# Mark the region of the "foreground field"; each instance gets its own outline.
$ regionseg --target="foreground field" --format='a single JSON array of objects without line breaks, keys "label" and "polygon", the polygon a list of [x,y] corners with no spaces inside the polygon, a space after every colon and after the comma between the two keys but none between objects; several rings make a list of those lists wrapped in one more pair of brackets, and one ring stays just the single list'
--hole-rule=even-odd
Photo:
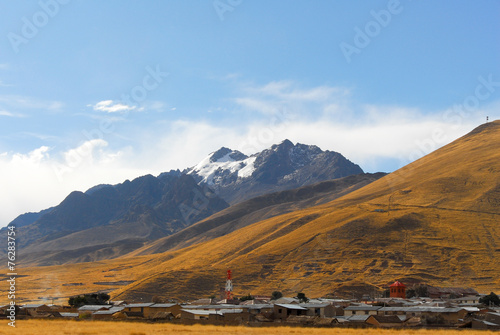
[{"label": "foreground field", "polygon": [[158,334],[188,334],[192,335],[231,334],[249,334],[247,335],[268,334],[323,335],[334,335],[338,334],[347,335],[387,335],[391,334],[404,335],[426,335],[430,334],[453,335],[473,335],[478,334],[485,335],[494,334],[494,332],[486,331],[430,330],[385,330],[379,329],[313,328],[281,327],[269,327],[255,328],[243,327],[199,325],[187,326],[182,325],[160,324],[131,323],[123,322],[106,322],[100,321],[86,322],[50,320],[28,320],[26,321],[18,321],[15,328],[8,326],[6,321],[0,327],[0,334],[48,335],[57,334],[83,334],[87,335],[96,334],[112,334],[135,335]]}]

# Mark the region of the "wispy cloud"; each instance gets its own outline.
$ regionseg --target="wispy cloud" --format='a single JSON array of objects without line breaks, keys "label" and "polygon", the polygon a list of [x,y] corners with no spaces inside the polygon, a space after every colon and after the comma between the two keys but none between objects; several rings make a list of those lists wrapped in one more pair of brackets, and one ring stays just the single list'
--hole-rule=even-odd
[{"label": "wispy cloud", "polygon": [[279,111],[280,107],[282,109],[284,104],[277,101],[271,101],[253,97],[245,97],[243,98],[236,98],[235,101],[236,103],[245,109],[256,111],[263,114],[271,115]]},{"label": "wispy cloud", "polygon": [[13,85],[8,84],[4,83],[1,79],[0,82],[0,87],[12,87]]},{"label": "wispy cloud", "polygon": [[153,100],[151,101],[147,101],[144,103],[139,111],[148,111],[159,112],[159,113],[167,111],[171,111],[173,107],[168,107],[170,106],[166,103],[162,101]]},{"label": "wispy cloud", "polygon": [[299,111],[324,109],[325,106],[348,100],[351,93],[350,90],[344,87],[325,86],[321,86],[310,88],[304,88],[293,81],[274,81],[263,85],[245,84],[241,86],[240,96],[233,99],[235,103],[243,108],[268,115],[274,114],[280,110],[286,109],[290,111]]},{"label": "wispy cloud", "polygon": [[322,86],[310,88],[302,88],[296,83],[292,81],[274,81],[262,86],[246,86],[245,89],[250,94],[272,97],[289,101],[314,101],[318,102],[325,101],[335,98],[348,96],[351,93],[349,89],[342,87]]},{"label": "wispy cloud", "polygon": [[98,111],[110,113],[123,113],[136,109],[136,106],[131,106],[124,104],[120,102],[115,102],[112,100],[106,100],[98,102],[94,105],[89,105],[87,106],[92,107],[95,111]]},{"label": "wispy cloud", "polygon": [[31,132],[22,132],[21,135],[28,137],[36,138],[44,141],[48,141],[46,140],[52,141],[58,139],[58,136],[44,134]]},{"label": "wispy cloud", "polygon": [[0,105],[7,106],[11,109],[18,110],[34,110],[32,109],[44,110],[54,112],[60,111],[64,107],[64,103],[60,101],[46,101],[27,96],[13,95],[0,95]]},{"label": "wispy cloud", "polygon": [[22,118],[20,117],[24,117],[26,116],[22,114],[9,112],[4,110],[0,110],[0,116],[13,117]]},{"label": "wispy cloud", "polygon": [[[459,115],[451,106],[447,109],[429,111],[410,106],[361,104],[356,102],[350,89],[331,86],[303,87],[292,81],[274,81],[262,85],[244,84],[233,100],[241,109],[256,112],[252,114],[251,120],[255,126],[246,130],[251,138],[272,138],[273,144],[287,138],[293,141],[318,145],[323,148],[340,152],[369,171],[392,171],[413,161],[463,135],[483,122],[487,114],[491,120],[500,117],[497,112],[498,102],[491,102],[468,112],[466,116]],[[258,130],[273,121],[280,112],[287,112],[286,127],[281,127],[279,131]],[[258,141],[256,147],[267,145],[269,141]]]}]

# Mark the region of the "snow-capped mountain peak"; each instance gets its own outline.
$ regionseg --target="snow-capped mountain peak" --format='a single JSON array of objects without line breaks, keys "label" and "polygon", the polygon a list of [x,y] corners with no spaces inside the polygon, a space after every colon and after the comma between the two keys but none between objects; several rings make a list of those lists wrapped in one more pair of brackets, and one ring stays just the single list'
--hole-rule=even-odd
[{"label": "snow-capped mountain peak", "polygon": [[288,140],[284,141],[258,153],[248,156],[238,151],[224,147],[210,154],[195,166],[185,170],[184,173],[189,174],[200,184],[205,182],[219,195],[229,203],[233,203],[269,192],[294,188],[326,180],[338,178],[363,172],[361,168],[348,160],[339,153],[331,151],[324,151],[314,145],[294,144]]},{"label": "snow-capped mountain peak", "polygon": [[232,174],[232,175],[236,174],[238,178],[245,178],[250,177],[254,170],[253,164],[255,160],[255,157],[249,157],[238,151],[222,147],[222,148],[210,154],[194,167],[188,169],[186,173],[194,176],[199,182],[203,182],[209,185],[215,185],[222,177]]},{"label": "snow-capped mountain peak", "polygon": [[214,163],[216,162],[231,161],[229,160],[235,161],[239,161],[248,158],[246,155],[236,150],[232,150],[228,148],[224,147],[222,147],[222,148],[214,152],[209,155],[210,162]]}]

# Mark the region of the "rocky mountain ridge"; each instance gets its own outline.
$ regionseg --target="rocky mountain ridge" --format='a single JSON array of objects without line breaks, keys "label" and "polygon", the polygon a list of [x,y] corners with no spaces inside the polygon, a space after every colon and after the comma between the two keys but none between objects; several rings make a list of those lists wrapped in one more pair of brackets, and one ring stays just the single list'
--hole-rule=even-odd
[{"label": "rocky mountain ridge", "polygon": [[339,153],[331,151],[324,151],[315,145],[294,144],[288,139],[279,144],[255,154],[248,156],[238,151],[229,149],[224,147],[212,153],[195,166],[183,171],[183,173],[190,175],[200,184],[206,184],[231,205],[263,194],[295,188],[323,181],[335,179],[362,173],[363,171],[359,166],[351,162]]}]

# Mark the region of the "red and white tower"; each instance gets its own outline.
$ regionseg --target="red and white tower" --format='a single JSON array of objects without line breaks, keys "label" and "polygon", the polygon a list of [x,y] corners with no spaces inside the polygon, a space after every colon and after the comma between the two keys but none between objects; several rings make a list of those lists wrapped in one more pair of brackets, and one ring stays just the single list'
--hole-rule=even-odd
[{"label": "red and white tower", "polygon": [[233,293],[232,276],[232,272],[229,268],[227,271],[226,285],[225,288],[226,299],[229,300],[233,299]]}]

